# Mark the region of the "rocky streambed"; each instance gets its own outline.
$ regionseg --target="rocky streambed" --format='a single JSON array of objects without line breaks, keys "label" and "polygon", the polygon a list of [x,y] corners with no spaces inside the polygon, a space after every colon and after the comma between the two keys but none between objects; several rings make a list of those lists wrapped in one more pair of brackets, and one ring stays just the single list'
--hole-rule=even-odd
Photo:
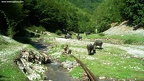
[{"label": "rocky streambed", "polygon": [[[76,61],[72,62],[74,61],[69,61],[61,62],[59,61],[55,58],[51,57],[51,63],[46,64],[47,69],[44,73],[43,75],[44,81],[80,81],[79,79],[75,79],[70,76],[68,72],[69,71],[73,68],[77,66],[78,64]],[[51,48],[51,45],[53,49],[53,46],[50,44],[45,43],[44,41],[49,39],[41,39],[36,43],[34,43],[34,47],[38,49],[39,51],[43,53],[47,53],[49,51],[47,50]],[[53,40],[52,38],[51,40]]]},{"label": "rocky streambed", "polygon": [[31,50],[22,50],[20,54],[15,60],[15,62],[21,70],[28,78],[30,81],[39,80],[43,80],[43,74],[47,69],[47,67],[43,64],[51,63],[51,60],[46,54],[42,53],[42,54],[38,52],[35,52]]},{"label": "rocky streambed", "polygon": [[69,71],[73,68],[78,65],[76,61],[72,62],[73,61],[68,61],[62,62],[62,63],[50,57],[47,53],[47,51],[49,44],[44,44],[39,42],[35,42],[34,45],[34,47],[38,49],[39,51],[25,49],[21,51],[19,55],[15,60],[15,62],[21,70],[28,78],[31,81],[36,81],[34,80],[42,81],[40,80],[45,81],[80,81],[80,79],[75,79],[70,76],[68,72]]}]

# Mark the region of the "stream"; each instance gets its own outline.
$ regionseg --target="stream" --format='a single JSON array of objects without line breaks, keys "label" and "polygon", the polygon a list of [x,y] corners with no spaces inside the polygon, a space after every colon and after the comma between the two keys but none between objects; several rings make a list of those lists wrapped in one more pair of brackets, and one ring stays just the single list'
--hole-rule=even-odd
[{"label": "stream", "polygon": [[[44,73],[44,81],[80,81],[82,80],[72,78],[68,73],[68,71],[62,67],[62,64],[58,62],[53,62],[49,64],[46,64],[48,70],[45,72]],[[45,44],[39,41],[40,42],[35,42],[34,41],[33,46],[41,52],[46,52],[49,46],[49,44]]]}]

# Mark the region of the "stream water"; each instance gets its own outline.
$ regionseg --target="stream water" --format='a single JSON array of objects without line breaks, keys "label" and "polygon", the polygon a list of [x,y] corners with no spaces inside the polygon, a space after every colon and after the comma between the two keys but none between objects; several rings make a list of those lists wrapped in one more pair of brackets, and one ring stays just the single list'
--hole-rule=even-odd
[{"label": "stream water", "polygon": [[46,65],[48,66],[48,70],[46,71],[44,75],[46,76],[46,80],[43,81],[46,81],[50,80],[55,81],[81,81],[79,79],[75,79],[71,77],[70,76],[67,71],[63,68],[61,64],[57,63],[53,63]]},{"label": "stream water", "polygon": [[[60,63],[56,62],[51,62],[53,63],[47,64],[46,65],[48,69],[44,74],[44,81],[80,81],[82,80],[72,78],[68,73],[66,69],[64,69]],[[44,44],[40,42],[35,42],[34,41],[33,46],[41,52],[43,52],[47,51],[49,44]]]}]

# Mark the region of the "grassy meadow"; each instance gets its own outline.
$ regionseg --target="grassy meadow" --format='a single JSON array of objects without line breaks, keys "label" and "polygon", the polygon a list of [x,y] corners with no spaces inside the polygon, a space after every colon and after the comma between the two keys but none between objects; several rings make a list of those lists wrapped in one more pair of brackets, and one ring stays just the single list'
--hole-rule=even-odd
[{"label": "grassy meadow", "polygon": [[[111,78],[117,80],[144,80],[144,75],[143,77],[144,71],[144,58],[142,57],[134,57],[134,56],[129,54],[124,50],[120,49],[119,47],[113,46],[104,46],[104,49],[100,50],[101,49],[96,49],[96,54],[90,56],[87,54],[86,45],[87,44],[80,44],[81,42],[76,43],[75,41],[76,44],[74,44],[68,43],[70,47],[73,51],[72,50],[72,54],[81,60],[94,74],[97,78],[100,77]],[[106,43],[110,43],[118,45],[127,46],[127,44],[131,44],[138,45],[144,43],[143,40],[143,38],[139,37],[136,35],[135,34],[133,38],[131,35],[120,36],[122,35],[115,35],[111,36],[102,34],[92,34],[87,36],[84,34],[80,34],[83,36],[83,40],[89,41],[93,41],[96,39],[100,39],[104,41]],[[58,43],[57,49],[52,49],[50,53],[51,54],[55,57],[63,61],[68,60],[69,60],[69,57],[58,54],[55,55],[55,53],[57,53],[61,51],[62,49],[61,47],[65,44],[62,44]],[[82,74],[84,72],[81,67],[78,66],[71,71],[69,72],[71,76],[78,78],[80,78]],[[111,39],[107,40],[105,40],[109,38]],[[115,40],[111,42],[110,40]],[[76,38],[74,37],[73,37],[74,39]],[[119,43],[114,43],[117,42]],[[57,44],[56,42],[55,44]]]}]

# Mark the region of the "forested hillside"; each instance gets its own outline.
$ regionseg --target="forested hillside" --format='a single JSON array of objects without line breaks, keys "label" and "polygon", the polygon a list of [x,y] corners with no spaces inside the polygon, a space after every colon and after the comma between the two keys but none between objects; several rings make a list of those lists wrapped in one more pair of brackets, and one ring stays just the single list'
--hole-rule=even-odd
[{"label": "forested hillside", "polygon": [[126,19],[123,19],[122,13],[125,6],[124,2],[125,4],[124,0],[106,0],[97,7],[99,8],[96,8],[93,14],[94,16],[95,14],[96,24],[98,25],[96,25],[99,31],[102,32],[109,28],[110,28],[110,24],[113,23],[117,22],[121,22]]},{"label": "forested hillside", "polygon": [[25,29],[30,29],[34,30],[38,29],[43,31],[47,30],[48,31],[55,32],[63,29],[67,29],[68,31],[81,32],[85,32],[87,31],[94,32],[97,28],[98,32],[102,32],[106,30],[111,27],[110,23],[121,22],[125,20],[129,20],[130,21],[130,25],[135,25],[140,24],[142,27],[144,22],[143,16],[144,18],[144,1],[142,0],[87,0],[37,0],[25,0],[18,3],[3,3],[1,0],[0,7],[0,29],[2,34],[7,35],[12,37],[17,35],[21,35],[19,33],[24,36],[26,32]]},{"label": "forested hillside", "polygon": [[71,2],[75,5],[76,5],[76,7],[80,8],[85,11],[90,13],[94,13],[92,12],[98,7],[100,3],[104,1],[105,0],[68,0]]},{"label": "forested hillside", "polygon": [[144,3],[143,5],[144,1],[142,0],[106,0],[102,2],[98,7],[98,8],[95,9],[94,13],[96,21],[97,27],[100,32],[104,31],[109,28],[111,23],[120,22],[127,20],[129,21],[129,25],[134,25],[132,26],[139,24],[139,26],[143,26],[144,22],[143,18],[144,14]]}]

